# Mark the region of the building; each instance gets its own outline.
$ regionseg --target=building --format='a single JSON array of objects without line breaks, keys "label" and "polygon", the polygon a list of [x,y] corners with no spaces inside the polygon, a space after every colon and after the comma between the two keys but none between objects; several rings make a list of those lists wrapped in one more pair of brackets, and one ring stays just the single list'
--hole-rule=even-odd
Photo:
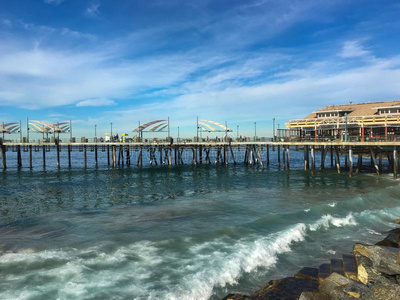
[{"label": "building", "polygon": [[303,119],[299,120],[293,120],[285,124],[287,129],[280,130],[277,134],[278,138],[286,138],[302,140],[307,140],[324,141],[329,140],[356,141],[376,141],[374,140],[389,141],[400,140],[400,100],[398,101],[376,102],[327,106],[310,114]]}]

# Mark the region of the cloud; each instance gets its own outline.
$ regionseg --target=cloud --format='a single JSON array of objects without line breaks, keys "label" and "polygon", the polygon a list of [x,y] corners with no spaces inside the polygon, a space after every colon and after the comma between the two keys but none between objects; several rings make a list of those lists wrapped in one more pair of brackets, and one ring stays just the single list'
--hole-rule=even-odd
[{"label": "cloud", "polygon": [[86,107],[105,106],[112,106],[116,104],[113,100],[101,98],[96,98],[92,99],[89,99],[81,101],[80,101],[75,105],[78,107]]},{"label": "cloud", "polygon": [[371,55],[371,52],[367,50],[363,47],[359,41],[349,41],[345,42],[339,54],[340,57],[345,58],[354,58],[367,57]]},{"label": "cloud", "polygon": [[99,11],[100,3],[98,3],[94,2],[90,4],[88,8],[87,6],[86,13],[86,15],[90,17],[95,17],[99,15],[100,13]]}]

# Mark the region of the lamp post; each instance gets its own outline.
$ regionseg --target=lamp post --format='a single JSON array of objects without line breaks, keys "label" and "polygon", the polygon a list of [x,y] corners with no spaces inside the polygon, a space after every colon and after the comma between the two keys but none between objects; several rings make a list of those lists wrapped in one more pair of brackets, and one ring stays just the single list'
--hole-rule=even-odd
[{"label": "lamp post", "polygon": [[273,119],[273,141],[275,141],[275,116]]},{"label": "lamp post", "polygon": [[110,125],[111,123],[111,131],[110,132],[111,142],[113,142],[112,126],[113,124],[111,121]]},{"label": "lamp post", "polygon": [[254,122],[254,128],[255,132],[254,139],[254,143],[256,140],[256,135],[257,137],[256,128],[256,122]]}]

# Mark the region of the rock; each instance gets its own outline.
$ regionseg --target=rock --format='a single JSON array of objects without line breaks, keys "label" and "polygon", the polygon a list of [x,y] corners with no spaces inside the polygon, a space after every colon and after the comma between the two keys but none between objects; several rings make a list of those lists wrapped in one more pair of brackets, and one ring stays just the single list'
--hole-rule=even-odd
[{"label": "rock", "polygon": [[389,286],[375,286],[371,287],[372,292],[372,296],[371,299],[378,300],[379,300],[400,299],[400,286],[396,285],[391,285]]},{"label": "rock", "polygon": [[372,262],[373,268],[382,273],[390,275],[395,275],[400,274],[400,265],[398,261],[399,249],[397,248],[378,246],[370,246],[359,244],[355,244],[354,248],[354,252],[355,256],[359,254],[367,258]]},{"label": "rock", "polygon": [[357,280],[357,267],[354,255],[342,255],[343,259],[343,268],[345,276],[354,280]]},{"label": "rock", "polygon": [[303,292],[300,296],[299,300],[330,300],[329,296],[327,295],[316,292]]},{"label": "rock", "polygon": [[332,290],[337,287],[341,287],[341,286],[350,284],[350,283],[354,282],[353,280],[336,273],[333,273],[328,277],[320,284],[318,288],[318,292],[324,294],[329,295]]},{"label": "rock", "polygon": [[330,264],[326,263],[325,264],[321,264],[319,267],[318,278],[318,282],[321,283],[322,283],[324,279],[325,279],[331,274],[330,271]]},{"label": "rock", "polygon": [[303,278],[310,279],[318,281],[318,271],[320,271],[316,268],[304,267],[299,272],[294,275],[295,278]]},{"label": "rock", "polygon": [[285,300],[294,299],[298,299],[302,292],[315,292],[318,288],[318,284],[315,280],[303,278],[288,277],[278,280],[274,280],[270,281],[268,285],[255,292],[250,295],[251,299],[257,300],[266,299],[287,299]]},{"label": "rock", "polygon": [[393,221],[397,224],[400,224],[400,219],[395,219],[395,221]]},{"label": "rock", "polygon": [[362,284],[358,282],[352,282],[354,283],[348,285],[343,288],[343,292],[348,295],[354,298],[359,299],[370,299],[371,297],[371,291],[367,286]]},{"label": "rock", "polygon": [[361,257],[357,257],[357,280],[362,283],[368,285],[378,284],[383,285],[390,285],[396,282],[396,279],[386,275],[386,276],[377,270],[373,267],[373,263],[367,258],[363,256],[359,256]]},{"label": "rock", "polygon": [[399,248],[400,246],[400,228],[396,228],[396,229],[391,230],[387,236],[381,241],[377,243],[375,244],[379,246],[394,247]]}]

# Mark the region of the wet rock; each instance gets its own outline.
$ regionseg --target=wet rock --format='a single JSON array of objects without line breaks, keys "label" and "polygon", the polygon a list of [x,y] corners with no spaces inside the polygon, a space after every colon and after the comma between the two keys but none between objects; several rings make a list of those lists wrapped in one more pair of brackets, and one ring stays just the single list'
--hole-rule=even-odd
[{"label": "wet rock", "polygon": [[320,271],[316,268],[306,267],[303,267],[299,272],[294,275],[295,278],[303,278],[310,279],[318,281],[318,271]]},{"label": "wet rock", "polygon": [[324,280],[318,289],[320,294],[327,295],[331,299],[335,299],[339,300],[346,299],[370,299],[371,292],[368,287],[356,281],[336,273],[332,273],[329,277]]},{"label": "wet rock", "polygon": [[315,280],[303,278],[288,277],[278,280],[271,280],[267,286],[251,294],[250,296],[252,300],[282,299],[288,300],[291,299],[299,299],[301,293],[306,291],[313,292],[317,291],[318,287],[318,284]]},{"label": "wet rock", "polygon": [[380,284],[381,285],[391,285],[395,283],[396,283],[396,281],[395,277],[391,277],[387,275],[383,274],[374,268],[373,265],[372,261],[367,258],[363,256],[359,256],[358,258],[357,256],[357,280],[362,283],[368,285]]},{"label": "wet rock", "polygon": [[400,224],[400,219],[395,219],[395,221],[393,221],[397,224]]},{"label": "wet rock", "polygon": [[230,294],[226,296],[221,300],[251,300],[251,297],[245,295],[235,294]]},{"label": "wet rock", "polygon": [[380,246],[393,247],[399,248],[400,246],[400,228],[396,228],[388,232],[389,234],[381,241],[375,244],[376,245]]},{"label": "wet rock", "polygon": [[400,274],[400,265],[398,261],[399,249],[397,248],[378,246],[370,246],[359,244],[355,244],[354,248],[354,252],[355,256],[361,255],[369,259],[372,263],[373,268],[382,273],[390,275],[395,275]]}]

